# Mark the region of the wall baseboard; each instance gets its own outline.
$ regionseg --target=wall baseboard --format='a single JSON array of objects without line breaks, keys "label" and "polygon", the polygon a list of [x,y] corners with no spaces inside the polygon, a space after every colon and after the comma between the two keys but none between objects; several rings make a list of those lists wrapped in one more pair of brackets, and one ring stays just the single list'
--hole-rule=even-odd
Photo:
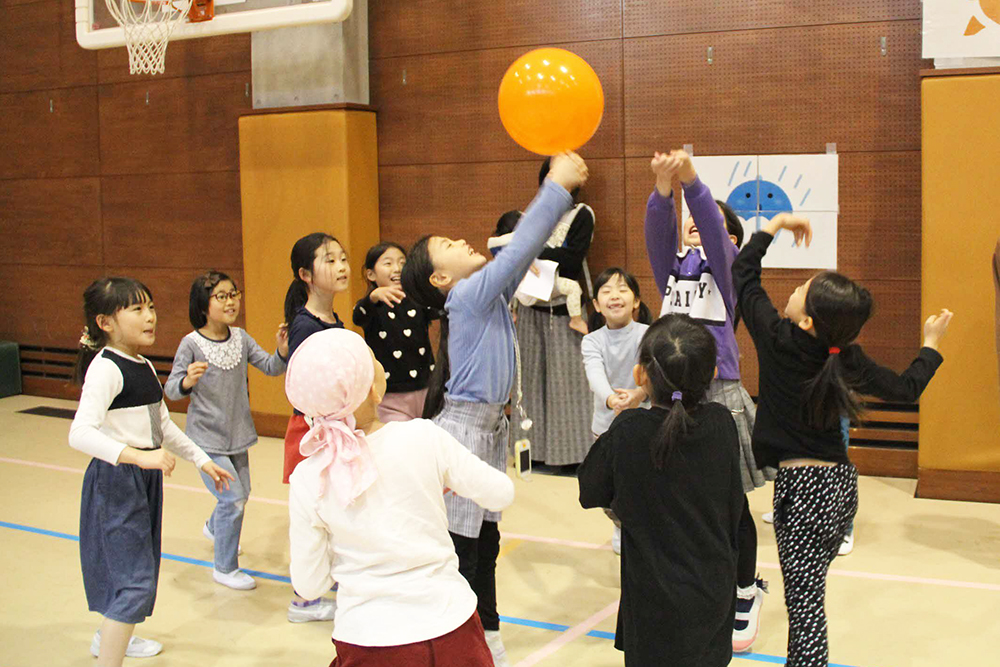
[{"label": "wall baseboard", "polygon": [[849,456],[861,475],[916,479],[918,472],[918,453],[916,449],[858,446],[849,446]]},{"label": "wall baseboard", "polygon": [[986,471],[960,471],[919,468],[916,498],[1000,503],[1000,472]]}]

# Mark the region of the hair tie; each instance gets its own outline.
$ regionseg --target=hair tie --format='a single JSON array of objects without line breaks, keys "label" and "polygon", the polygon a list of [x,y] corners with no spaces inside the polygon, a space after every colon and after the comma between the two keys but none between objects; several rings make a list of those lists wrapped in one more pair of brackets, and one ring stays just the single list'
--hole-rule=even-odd
[{"label": "hair tie", "polygon": [[672,395],[672,400],[675,401],[682,401],[683,399],[683,393],[680,391],[675,391]]},{"label": "hair tie", "polygon": [[89,328],[85,325],[82,330],[82,334],[78,343],[84,348],[90,350],[97,350],[98,346],[89,333]]},{"label": "hair tie", "polygon": [[830,347],[829,350],[829,354],[832,355],[836,355],[840,353],[841,349],[838,347]]}]

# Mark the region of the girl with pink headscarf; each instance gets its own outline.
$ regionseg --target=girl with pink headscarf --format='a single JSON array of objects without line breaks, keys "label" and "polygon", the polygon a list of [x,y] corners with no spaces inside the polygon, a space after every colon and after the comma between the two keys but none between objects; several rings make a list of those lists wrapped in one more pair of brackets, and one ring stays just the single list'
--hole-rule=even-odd
[{"label": "girl with pink headscarf", "polygon": [[458,560],[449,532],[442,489],[447,488],[491,510],[499,511],[514,502],[512,480],[479,459],[441,428],[426,419],[381,424],[375,411],[387,388],[383,370],[360,335],[339,328],[312,334],[292,356],[286,374],[286,393],[291,404],[313,420],[311,428],[301,440],[300,451],[305,458],[290,477],[291,580],[297,592],[308,599],[321,597],[337,580],[339,587],[333,637],[337,655],[330,667],[424,666],[447,667],[491,667],[493,662],[476,609],[477,597],[458,569]]}]

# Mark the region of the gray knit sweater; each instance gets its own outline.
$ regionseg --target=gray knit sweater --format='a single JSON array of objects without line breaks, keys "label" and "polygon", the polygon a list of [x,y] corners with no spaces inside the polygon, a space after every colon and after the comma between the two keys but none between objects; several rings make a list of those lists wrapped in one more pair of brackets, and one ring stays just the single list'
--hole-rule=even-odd
[{"label": "gray knit sweater", "polygon": [[[268,354],[245,330],[230,326],[230,336],[224,341],[212,341],[194,330],[183,338],[175,355],[172,370],[164,388],[165,393],[171,400],[179,400],[186,396],[191,398],[185,430],[188,437],[210,454],[236,454],[244,452],[257,441],[258,437],[251,416],[247,382],[248,362],[269,376],[281,375],[285,370],[287,362],[276,353]],[[195,386],[188,392],[181,387],[189,365],[195,361],[208,362],[208,369]]]}]

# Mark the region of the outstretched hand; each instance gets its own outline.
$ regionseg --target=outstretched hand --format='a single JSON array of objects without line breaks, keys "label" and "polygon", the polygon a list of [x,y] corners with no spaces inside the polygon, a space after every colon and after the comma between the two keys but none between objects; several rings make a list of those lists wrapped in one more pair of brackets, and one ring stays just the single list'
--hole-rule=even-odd
[{"label": "outstretched hand", "polygon": [[800,245],[804,242],[806,247],[810,246],[812,239],[812,229],[809,219],[788,213],[781,213],[777,215],[765,226],[760,230],[773,236],[783,229],[790,230],[793,234],[796,245]]},{"label": "outstretched hand", "polygon": [[585,183],[588,177],[588,169],[583,159],[574,152],[566,152],[552,156],[548,178],[570,192]]},{"label": "outstretched hand", "polygon": [[202,466],[201,470],[212,478],[214,482],[216,490],[220,492],[229,489],[229,482],[234,480],[233,476],[227,471],[211,461]]},{"label": "outstretched hand", "polygon": [[928,318],[924,325],[924,346],[937,350],[941,339],[944,335],[954,314],[950,311],[946,309],[942,309],[938,315],[933,315]]}]

